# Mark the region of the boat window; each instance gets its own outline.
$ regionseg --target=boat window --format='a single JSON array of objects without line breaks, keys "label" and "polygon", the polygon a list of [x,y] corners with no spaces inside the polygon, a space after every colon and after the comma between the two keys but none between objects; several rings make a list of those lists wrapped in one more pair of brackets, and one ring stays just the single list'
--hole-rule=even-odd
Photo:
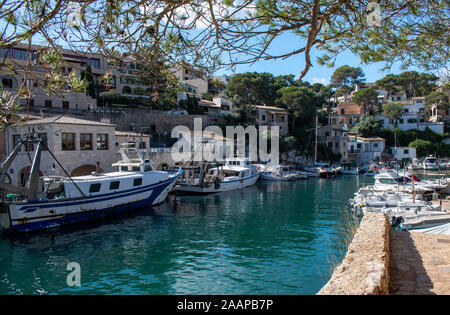
[{"label": "boat window", "polygon": [[145,165],[144,169],[144,173],[145,172],[153,171],[153,167],[152,169],[151,165]]},{"label": "boat window", "polygon": [[139,172],[140,171],[140,167],[138,166],[133,166],[132,169],[132,171]]},{"label": "boat window", "polygon": [[387,184],[392,184],[397,182],[394,179],[390,178],[381,178],[380,180],[379,178],[380,183]]},{"label": "boat window", "polygon": [[92,193],[99,192],[101,187],[101,183],[97,183],[95,184],[91,184],[90,186],[89,193]]},{"label": "boat window", "polygon": [[120,169],[121,171],[126,172],[128,171],[128,167],[126,166],[121,166]]},{"label": "boat window", "polygon": [[110,184],[110,190],[112,190],[119,189],[120,183],[120,181],[112,181]]},{"label": "boat window", "polygon": [[136,178],[135,180],[134,178],[133,186],[138,186],[142,185],[142,178]]}]

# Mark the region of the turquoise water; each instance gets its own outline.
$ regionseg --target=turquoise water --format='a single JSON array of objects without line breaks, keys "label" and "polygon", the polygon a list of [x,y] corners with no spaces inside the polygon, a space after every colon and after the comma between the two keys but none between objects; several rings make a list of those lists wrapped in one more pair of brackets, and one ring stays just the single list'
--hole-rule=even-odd
[{"label": "turquoise water", "polygon": [[[329,279],[333,265],[339,263],[345,254],[346,242],[350,232],[347,226],[349,215],[346,204],[358,187],[373,179],[365,177],[342,176],[336,179],[312,179],[294,182],[262,182],[243,190],[205,196],[170,196],[164,204],[152,209],[144,209],[133,214],[65,230],[17,238],[0,238],[0,294],[315,294]],[[68,287],[66,280],[70,272],[65,269],[70,262],[78,262],[81,272],[81,287]]]}]

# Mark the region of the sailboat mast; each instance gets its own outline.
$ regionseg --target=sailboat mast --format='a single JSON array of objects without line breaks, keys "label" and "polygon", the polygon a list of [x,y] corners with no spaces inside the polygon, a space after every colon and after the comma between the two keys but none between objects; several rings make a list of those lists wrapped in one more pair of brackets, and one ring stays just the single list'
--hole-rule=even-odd
[{"label": "sailboat mast", "polygon": [[316,116],[316,128],[315,132],[316,130],[315,135],[315,157],[314,161],[317,162],[317,144],[318,134],[317,136],[318,128],[318,116]]}]

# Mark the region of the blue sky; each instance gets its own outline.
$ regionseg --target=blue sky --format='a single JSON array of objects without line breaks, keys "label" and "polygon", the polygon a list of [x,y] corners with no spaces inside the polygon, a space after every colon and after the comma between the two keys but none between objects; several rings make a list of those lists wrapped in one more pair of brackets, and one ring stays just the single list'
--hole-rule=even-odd
[{"label": "blue sky", "polygon": [[[360,62],[360,58],[349,51],[346,51],[337,56],[334,68],[319,65],[316,58],[323,53],[317,49],[312,51],[311,56],[312,66],[303,80],[312,83],[319,82],[323,84],[328,84],[333,73],[339,66],[348,65],[354,67],[361,67],[366,75],[366,82],[374,82],[379,79],[390,73],[398,74],[406,70],[401,70],[399,64],[394,64],[392,68],[388,71],[382,71],[384,64],[381,62],[367,65]],[[262,60],[257,62],[252,65],[239,65],[234,69],[234,73],[251,72],[269,72],[276,76],[278,75],[291,74],[298,78],[305,65],[304,54],[300,54],[287,59],[271,60]],[[282,54],[304,46],[304,42],[300,38],[294,35],[287,35],[275,42],[270,51],[275,54]],[[217,72],[216,75],[226,74],[231,75],[233,71],[224,69]],[[415,67],[407,70],[414,70],[421,72],[424,71]]]}]

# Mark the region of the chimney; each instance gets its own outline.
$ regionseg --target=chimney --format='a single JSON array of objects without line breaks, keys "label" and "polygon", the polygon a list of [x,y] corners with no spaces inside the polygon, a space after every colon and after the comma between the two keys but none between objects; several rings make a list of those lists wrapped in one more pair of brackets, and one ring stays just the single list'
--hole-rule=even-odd
[{"label": "chimney", "polygon": [[96,172],[99,173],[101,172],[100,166],[100,162],[96,162]]},{"label": "chimney", "polygon": [[46,113],[45,109],[41,109],[41,118],[46,118]]}]

